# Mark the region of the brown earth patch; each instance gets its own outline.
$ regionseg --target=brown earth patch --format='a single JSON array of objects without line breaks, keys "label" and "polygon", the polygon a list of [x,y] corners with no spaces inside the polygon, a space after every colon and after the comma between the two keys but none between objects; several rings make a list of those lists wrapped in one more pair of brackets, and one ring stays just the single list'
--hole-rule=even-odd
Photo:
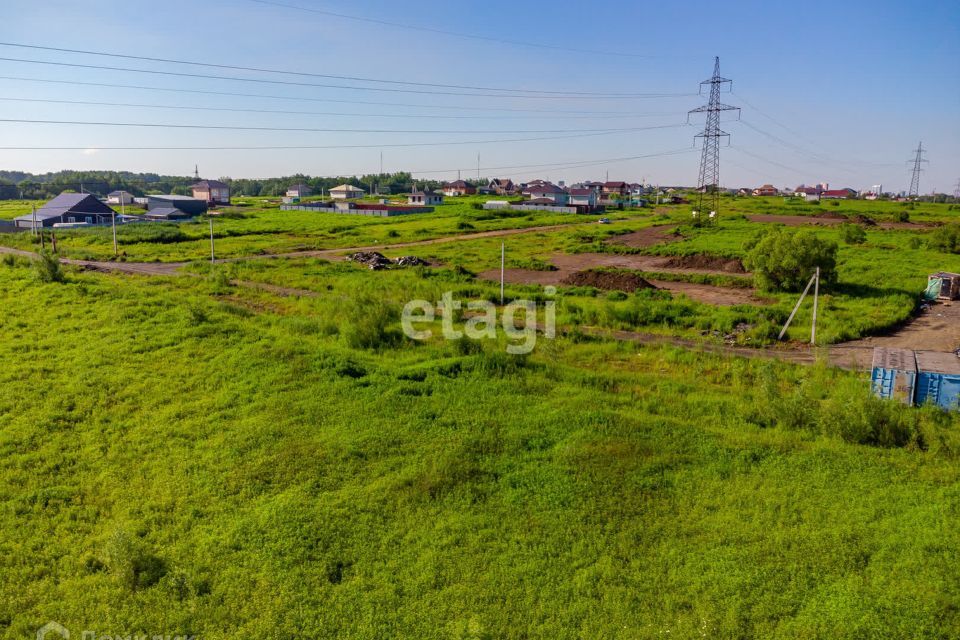
[{"label": "brown earth patch", "polygon": [[560,283],[571,286],[588,286],[606,290],[617,290],[627,292],[632,292],[640,289],[657,288],[644,278],[636,274],[624,271],[585,270],[572,273],[562,279]]},{"label": "brown earth patch", "polygon": [[696,255],[678,256],[672,257],[668,259],[663,263],[663,267],[671,268],[692,269],[715,271],[726,273],[741,274],[747,273],[742,262],[739,258],[729,258],[704,254],[694,254]]},{"label": "brown earth patch", "polygon": [[[755,214],[746,216],[751,222],[776,223],[783,224],[787,226],[831,226],[841,224],[848,221],[847,217],[838,213],[827,212],[822,214],[808,216],[800,215]],[[916,230],[940,226],[940,223],[932,222],[915,223],[911,222],[876,222],[866,216],[859,214],[852,220],[868,226],[875,226],[881,229],[897,229]],[[870,220],[874,224],[857,219],[861,216]]]},{"label": "brown earth patch", "polygon": [[629,233],[612,237],[608,241],[609,243],[622,245],[634,248],[642,248],[677,240],[681,238],[679,234],[675,233],[676,225],[658,225]]}]

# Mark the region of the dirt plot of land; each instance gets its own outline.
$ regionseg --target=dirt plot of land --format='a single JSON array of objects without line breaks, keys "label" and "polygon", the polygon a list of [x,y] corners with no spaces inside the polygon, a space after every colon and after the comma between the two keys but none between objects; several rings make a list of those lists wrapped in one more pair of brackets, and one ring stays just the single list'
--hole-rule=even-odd
[{"label": "dirt plot of land", "polygon": [[613,244],[618,244],[634,248],[643,248],[663,243],[681,239],[681,237],[673,233],[677,225],[657,225],[629,233],[612,237],[607,241]]},{"label": "dirt plot of land", "polygon": [[[675,263],[676,257],[584,253],[568,255],[562,254],[554,256],[548,261],[558,268],[553,271],[541,271],[522,269],[507,269],[504,273],[505,282],[517,284],[529,284],[562,286],[580,284],[576,279],[580,273],[602,268],[614,268],[661,273],[731,275],[730,271],[707,268],[668,266]],[[770,300],[757,296],[750,288],[732,288],[701,284],[646,279],[655,287],[687,296],[693,300],[710,304],[725,306],[745,304],[763,305],[770,304]],[[495,281],[500,279],[500,271],[495,269],[478,274],[482,278]]]},{"label": "dirt plot of land", "polygon": [[[817,216],[764,214],[756,214],[746,216],[748,220],[755,222],[772,223],[778,223],[790,226],[832,226],[841,224],[845,222],[864,223],[862,219],[849,219],[841,214],[828,214]],[[879,222],[874,225],[882,229],[923,230],[931,225],[907,222]]]}]

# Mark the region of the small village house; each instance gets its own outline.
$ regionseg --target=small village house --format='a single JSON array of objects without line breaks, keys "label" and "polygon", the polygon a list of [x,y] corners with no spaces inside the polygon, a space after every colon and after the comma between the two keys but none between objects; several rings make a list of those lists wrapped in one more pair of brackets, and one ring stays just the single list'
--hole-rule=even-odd
[{"label": "small village house", "polygon": [[409,205],[422,206],[433,206],[443,204],[443,195],[431,190],[426,190],[422,191],[415,188],[408,196],[407,201]]},{"label": "small village house", "polygon": [[149,214],[159,209],[176,209],[190,217],[206,213],[208,209],[208,205],[207,201],[202,199],[178,195],[167,194],[163,195],[148,195],[146,205]]},{"label": "small village house", "polygon": [[512,180],[508,179],[495,178],[490,180],[488,187],[489,192],[499,195],[507,195],[516,193],[517,189]]},{"label": "small village house", "polygon": [[589,209],[596,208],[598,201],[598,194],[594,189],[582,187],[574,187],[569,189],[567,202],[570,206],[585,207]]},{"label": "small village house", "polygon": [[114,210],[99,200],[96,196],[89,194],[67,193],[61,193],[34,212],[14,218],[14,224],[17,228],[26,229],[45,227],[52,227],[56,224],[82,223],[94,225],[99,224],[110,224],[116,214]]},{"label": "small village house", "polygon": [[287,198],[303,198],[312,195],[312,190],[308,185],[301,184],[290,185],[285,194]]},{"label": "small village house", "polygon": [[847,199],[856,197],[857,193],[853,188],[844,188],[843,189],[827,190],[823,191],[820,195],[822,199]]},{"label": "small village house", "polygon": [[523,194],[531,200],[544,201],[548,201],[556,205],[566,205],[569,194],[561,187],[549,182],[537,181],[530,184],[524,189]]},{"label": "small village house", "polygon": [[473,185],[463,180],[457,180],[443,185],[442,192],[446,197],[456,197],[475,194],[478,190]]},{"label": "small village house", "polygon": [[630,184],[623,181],[609,181],[602,184],[602,194],[604,199],[613,199],[629,195],[630,191]]},{"label": "small village house", "polygon": [[779,190],[771,184],[765,184],[753,190],[753,196],[761,196],[765,197],[770,196],[775,196],[779,195]]},{"label": "small village house", "polygon": [[202,180],[192,185],[191,188],[194,198],[205,201],[208,206],[225,205],[230,205],[230,189],[227,184],[216,180]]},{"label": "small village house", "polygon": [[126,191],[120,190],[109,192],[106,198],[106,203],[113,205],[131,205],[134,201],[134,195]]},{"label": "small village house", "polygon": [[349,184],[343,184],[330,189],[329,192],[331,198],[337,200],[342,200],[362,198],[365,194],[364,190]]}]

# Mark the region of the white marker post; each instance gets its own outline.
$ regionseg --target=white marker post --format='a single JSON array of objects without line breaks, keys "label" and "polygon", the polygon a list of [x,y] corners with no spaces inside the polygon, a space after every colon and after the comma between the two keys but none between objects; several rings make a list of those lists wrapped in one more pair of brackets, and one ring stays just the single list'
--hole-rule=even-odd
[{"label": "white marker post", "polygon": [[505,300],[504,293],[505,269],[505,242],[502,242],[501,249],[501,269],[500,290],[500,294],[501,306],[503,305]]},{"label": "white marker post", "polygon": [[820,274],[820,270],[819,266],[816,268],[814,289],[813,310],[812,318],[811,337],[811,345],[816,345],[816,330],[818,306],[818,298]]}]

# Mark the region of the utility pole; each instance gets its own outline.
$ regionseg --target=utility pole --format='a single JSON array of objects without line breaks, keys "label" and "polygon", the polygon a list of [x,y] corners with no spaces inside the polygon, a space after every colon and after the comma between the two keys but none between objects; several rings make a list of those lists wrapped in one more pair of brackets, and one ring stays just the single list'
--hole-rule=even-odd
[{"label": "utility pole", "polygon": [[[739,107],[731,106],[720,102],[721,87],[728,82],[732,88],[732,80],[720,76],[719,67],[719,57],[715,57],[715,64],[712,77],[700,83],[700,90],[702,94],[704,85],[709,85],[709,103],[688,112],[688,122],[690,114],[699,113],[706,113],[704,131],[696,136],[702,139],[702,152],[698,182],[699,197],[697,207],[694,213],[695,220],[694,224],[698,226],[704,223],[704,218],[708,221],[715,219],[719,208],[719,139],[730,135],[720,129],[720,112],[736,110],[739,118]],[[709,213],[704,216],[705,209],[709,209]]]},{"label": "utility pole", "polygon": [[481,171],[480,164],[481,160],[480,159],[480,154],[478,151],[477,158],[477,179],[478,185],[479,185],[481,177],[480,175]]},{"label": "utility pole", "polygon": [[36,208],[35,203],[32,207],[32,232],[33,236],[37,236],[37,225],[36,212]]},{"label": "utility pole", "polygon": [[959,178],[957,182],[954,186],[954,190],[953,194],[955,199],[960,200],[960,180]]},{"label": "utility pole", "polygon": [[922,147],[922,141],[918,144],[918,148],[913,152],[916,154],[914,159],[906,162],[912,162],[913,164],[910,187],[908,193],[908,197],[917,197],[919,194],[919,185],[920,173],[923,171],[921,167],[922,163],[930,161],[924,159],[923,155],[925,152]]}]

